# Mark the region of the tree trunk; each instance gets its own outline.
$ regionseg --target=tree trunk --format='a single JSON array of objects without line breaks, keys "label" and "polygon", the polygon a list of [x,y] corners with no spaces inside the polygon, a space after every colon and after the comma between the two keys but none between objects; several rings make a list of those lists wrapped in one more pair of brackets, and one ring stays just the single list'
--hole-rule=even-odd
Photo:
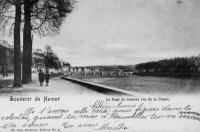
[{"label": "tree trunk", "polygon": [[25,0],[24,3],[24,28],[23,45],[23,63],[22,80],[23,84],[27,84],[27,83],[31,82],[32,78],[31,76],[32,72],[31,70],[32,64],[32,47],[31,32],[32,28],[31,23],[31,13],[32,7],[30,0]]},{"label": "tree trunk", "polygon": [[13,87],[21,87],[22,83],[21,85],[21,57],[20,42],[20,34],[21,18],[21,3],[20,1],[16,1],[15,9],[16,7],[15,16],[14,32],[14,78]]}]

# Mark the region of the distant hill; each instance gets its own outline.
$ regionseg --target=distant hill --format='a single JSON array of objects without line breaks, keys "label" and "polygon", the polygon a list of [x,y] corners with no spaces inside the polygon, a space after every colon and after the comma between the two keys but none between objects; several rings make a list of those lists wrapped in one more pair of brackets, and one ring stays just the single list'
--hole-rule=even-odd
[{"label": "distant hill", "polygon": [[135,67],[135,68],[138,73],[195,73],[200,72],[200,56],[194,56],[190,57],[180,57],[169,59],[165,59],[158,61],[154,61],[145,63],[137,64]]}]

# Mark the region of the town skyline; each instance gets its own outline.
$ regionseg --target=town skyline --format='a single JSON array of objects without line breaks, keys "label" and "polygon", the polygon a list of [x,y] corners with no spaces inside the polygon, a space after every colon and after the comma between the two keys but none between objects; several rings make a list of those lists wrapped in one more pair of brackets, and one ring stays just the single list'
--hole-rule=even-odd
[{"label": "town skyline", "polygon": [[[110,1],[102,0],[98,1],[88,0],[83,0],[78,2],[77,6],[72,14],[67,17],[63,26],[60,34],[54,37],[40,38],[34,35],[33,46],[34,49],[43,49],[46,44],[51,45],[54,50],[62,60],[70,62],[73,65],[81,66],[94,65],[132,65],[144,62],[155,61],[162,59],[167,59],[175,57],[187,57],[199,55],[200,47],[199,45],[200,41],[199,35],[200,31],[199,27],[200,23],[200,12],[198,8],[200,4],[200,1],[188,0],[182,0],[182,2],[171,0],[164,1],[160,0],[151,1],[145,0],[108,0]],[[12,43],[12,38],[4,37],[4,39]]]}]

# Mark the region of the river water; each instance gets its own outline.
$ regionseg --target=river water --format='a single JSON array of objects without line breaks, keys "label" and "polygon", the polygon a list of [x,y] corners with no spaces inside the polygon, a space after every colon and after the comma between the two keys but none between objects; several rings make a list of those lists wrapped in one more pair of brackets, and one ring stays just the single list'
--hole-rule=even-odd
[{"label": "river water", "polygon": [[128,77],[108,78],[102,78],[84,79],[84,80],[95,83],[101,84],[118,88],[130,91],[142,93],[147,94],[145,93],[156,94],[160,93],[165,94],[195,94],[200,93],[200,78],[177,78],[161,77],[141,76],[130,76],[132,77]]}]

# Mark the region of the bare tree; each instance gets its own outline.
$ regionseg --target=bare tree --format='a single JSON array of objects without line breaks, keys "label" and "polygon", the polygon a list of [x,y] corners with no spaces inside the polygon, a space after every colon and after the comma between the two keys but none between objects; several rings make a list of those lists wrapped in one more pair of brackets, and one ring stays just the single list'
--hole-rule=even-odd
[{"label": "bare tree", "polygon": [[[22,4],[21,0],[0,0],[0,20],[1,28],[4,29],[5,29],[7,25],[8,25],[12,18],[13,20],[14,18],[14,23],[11,24],[10,31],[10,35],[12,31],[14,25],[14,78],[13,87],[21,87],[21,60],[20,41],[20,37],[21,19],[21,8]],[[13,17],[12,13],[15,13],[15,17]],[[15,11],[14,9],[15,7]],[[10,9],[12,10],[9,10]]]},{"label": "bare tree", "polygon": [[23,54],[23,64],[22,79],[23,83],[27,83],[31,82],[31,66],[32,60],[31,62],[32,54],[32,40],[31,33],[37,33],[41,36],[46,36],[58,34],[60,30],[60,28],[64,19],[72,10],[75,3],[75,1],[71,0],[28,0],[24,1],[24,25]]}]

